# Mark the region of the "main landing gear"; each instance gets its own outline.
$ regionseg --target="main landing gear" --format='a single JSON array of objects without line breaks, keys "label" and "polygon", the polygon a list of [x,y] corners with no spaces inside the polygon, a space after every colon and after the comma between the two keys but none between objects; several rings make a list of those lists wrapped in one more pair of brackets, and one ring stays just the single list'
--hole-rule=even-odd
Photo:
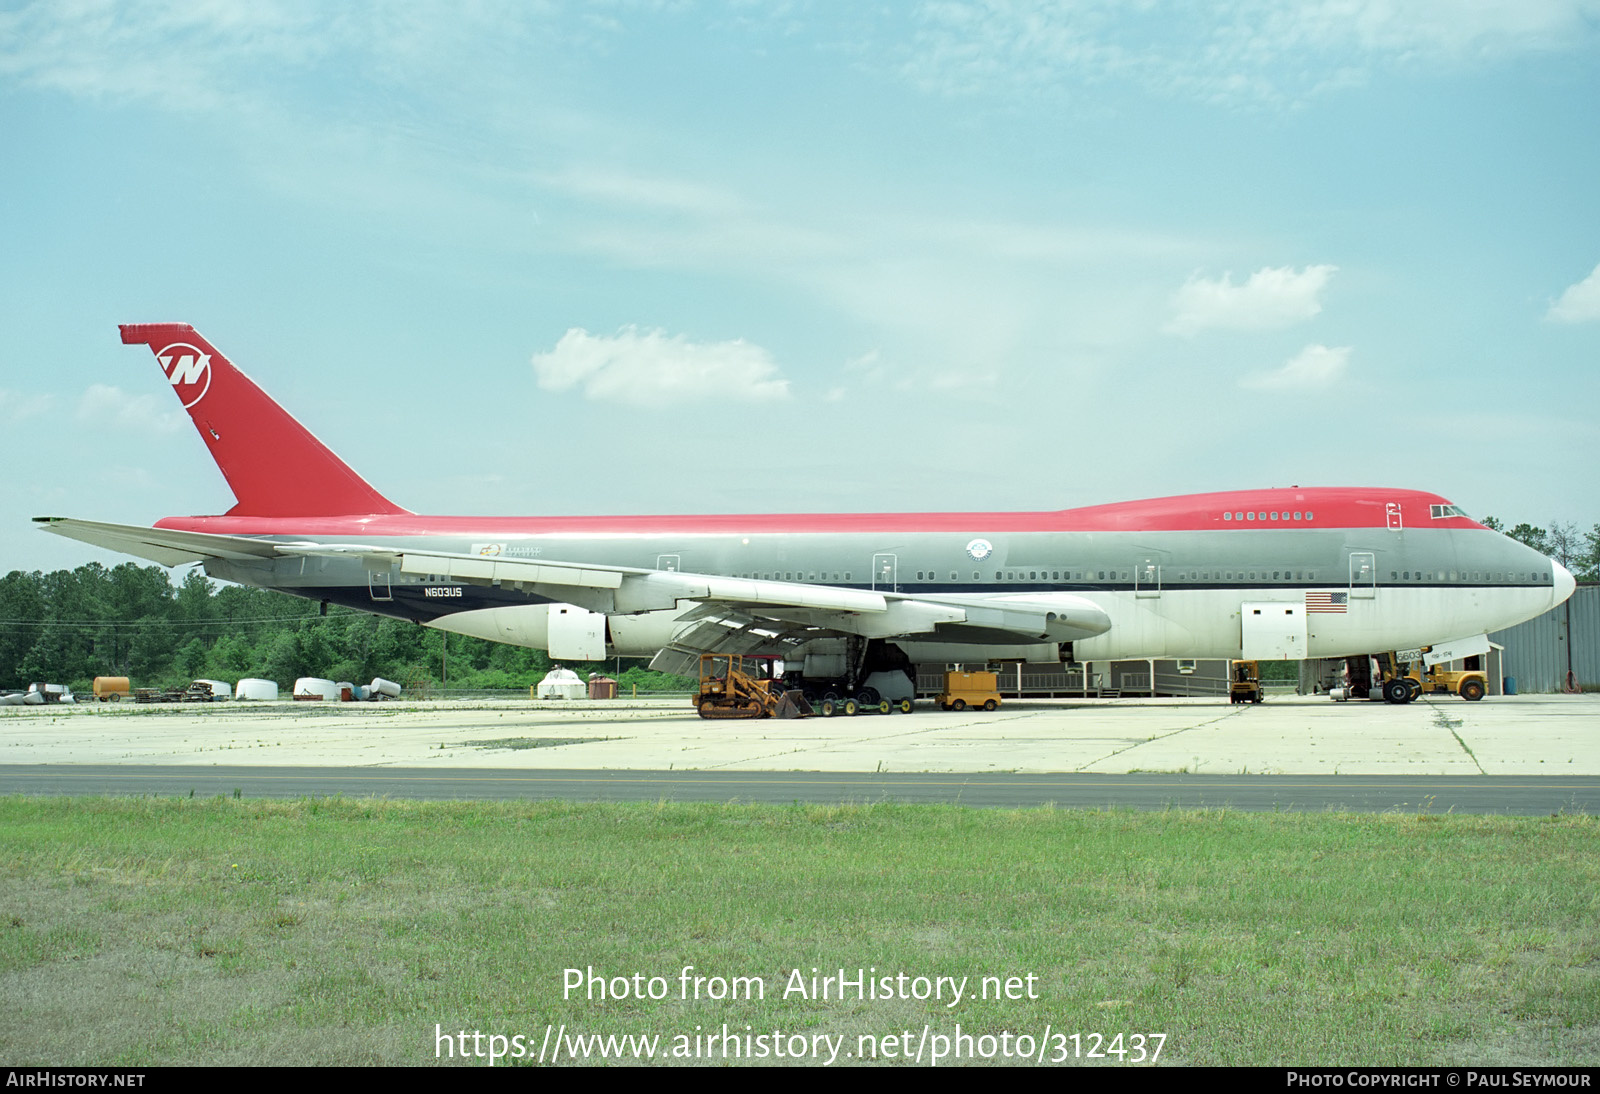
[{"label": "main landing gear", "polygon": [[1409,663],[1402,663],[1394,651],[1346,659],[1346,686],[1329,693],[1335,700],[1353,698],[1381,698],[1386,702],[1397,706],[1412,703],[1424,690],[1421,681],[1409,671]]}]

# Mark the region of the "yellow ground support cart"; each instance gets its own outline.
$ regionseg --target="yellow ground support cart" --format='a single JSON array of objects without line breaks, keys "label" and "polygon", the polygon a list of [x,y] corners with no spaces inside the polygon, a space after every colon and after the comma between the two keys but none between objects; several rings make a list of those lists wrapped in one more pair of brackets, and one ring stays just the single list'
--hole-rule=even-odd
[{"label": "yellow ground support cart", "polygon": [[970,707],[991,711],[997,709],[1001,702],[1001,697],[997,689],[997,674],[990,672],[962,672],[953,671],[945,673],[944,691],[936,698],[942,709],[960,711]]}]

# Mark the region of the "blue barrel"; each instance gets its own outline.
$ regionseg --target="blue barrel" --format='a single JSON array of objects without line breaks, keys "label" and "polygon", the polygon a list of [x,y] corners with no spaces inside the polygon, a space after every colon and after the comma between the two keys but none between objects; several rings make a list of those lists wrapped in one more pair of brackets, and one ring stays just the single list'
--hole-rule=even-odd
[{"label": "blue barrel", "polygon": [[1517,682],[1515,677],[1508,676],[1503,679],[1503,693],[1509,696],[1513,696],[1517,694]]}]

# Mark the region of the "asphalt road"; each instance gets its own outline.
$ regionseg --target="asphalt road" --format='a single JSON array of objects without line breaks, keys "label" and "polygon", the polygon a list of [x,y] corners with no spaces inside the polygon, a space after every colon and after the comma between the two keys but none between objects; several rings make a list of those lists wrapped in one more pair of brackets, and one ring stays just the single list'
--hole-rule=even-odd
[{"label": "asphalt road", "polygon": [[989,808],[1055,807],[1106,810],[1208,808],[1253,811],[1324,811],[1543,815],[1600,812],[1600,777],[1207,775],[1183,774],[890,774],[815,772],[770,772],[356,768],[341,767],[76,765],[0,765],[0,794],[229,796],[284,798],[343,796],[428,800],[696,801],[786,803],[937,803]]}]

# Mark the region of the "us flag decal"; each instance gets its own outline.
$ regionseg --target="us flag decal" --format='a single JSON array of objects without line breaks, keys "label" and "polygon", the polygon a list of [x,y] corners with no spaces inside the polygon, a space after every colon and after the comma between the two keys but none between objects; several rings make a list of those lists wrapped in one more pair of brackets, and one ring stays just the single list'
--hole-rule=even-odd
[{"label": "us flag decal", "polygon": [[1305,608],[1308,613],[1346,613],[1348,608],[1348,592],[1324,592],[1312,591],[1305,594]]}]

